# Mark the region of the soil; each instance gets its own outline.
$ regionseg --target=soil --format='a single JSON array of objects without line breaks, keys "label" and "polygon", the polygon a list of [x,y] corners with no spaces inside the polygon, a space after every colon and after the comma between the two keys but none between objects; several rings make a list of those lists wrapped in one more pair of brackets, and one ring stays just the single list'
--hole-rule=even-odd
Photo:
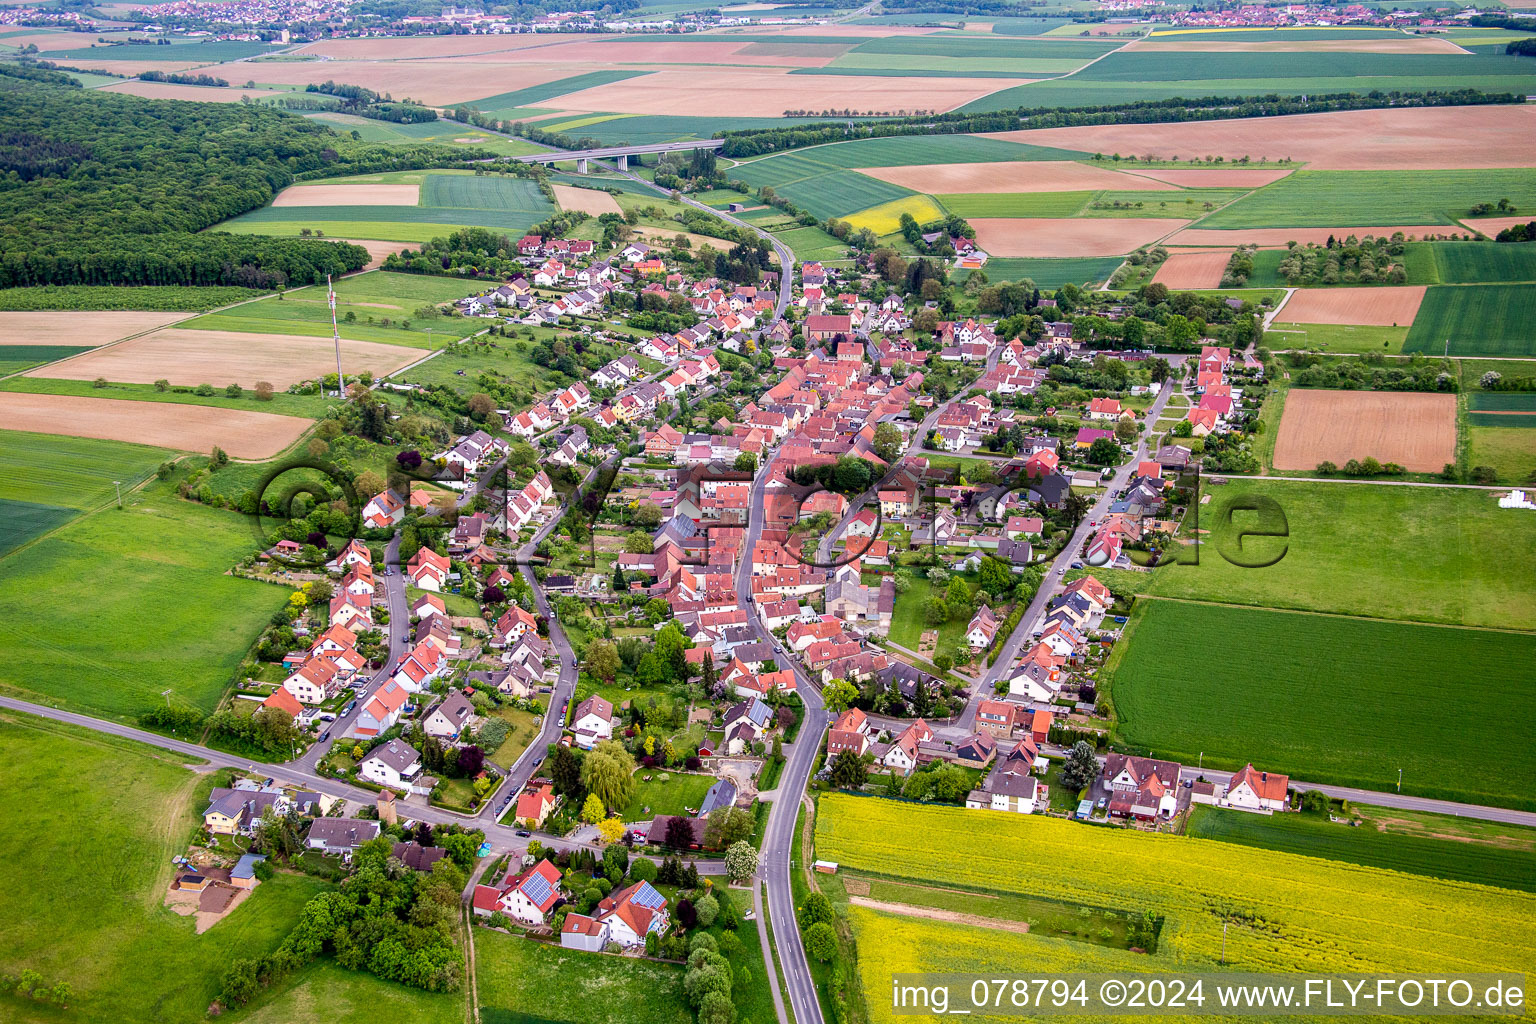
[{"label": "soil", "polygon": [[976,245],[994,257],[1091,257],[1121,255],[1153,242],[1188,224],[1188,220],[1156,218],[1117,218],[1083,219],[1039,218],[984,219],[975,218],[969,221],[976,230]]},{"label": "soil", "polygon": [[236,459],[268,459],[292,444],[312,423],[308,419],[249,411],[167,403],[19,393],[0,393],[0,422],[26,423],[29,431],[123,441],[194,452],[206,452],[215,444]]},{"label": "soil", "polygon": [[411,184],[333,184],[329,185],[305,185],[285,189],[274,198],[272,205],[276,207],[384,206],[418,206],[420,185]]},{"label": "soil", "polygon": [[1013,161],[1006,162],[927,165],[857,169],[860,173],[923,193],[944,195],[974,193],[1027,193],[1111,189],[1119,191],[1166,191],[1168,186],[1163,182],[1115,170],[1072,161]]},{"label": "soil", "polygon": [[994,136],[1021,142],[1091,152],[1130,152],[1165,157],[1199,155],[1299,160],[1313,169],[1432,169],[1526,167],[1536,164],[1536,106],[1495,106],[1398,108],[1291,115],[1283,117],[1137,125],[1113,125],[1024,130]]},{"label": "soil", "polygon": [[622,210],[609,192],[567,185],[551,184],[557,202],[563,210],[583,212],[593,216],[599,216],[606,213],[622,214]]},{"label": "soil", "polygon": [[1027,934],[1031,929],[1027,922],[1009,921],[927,907],[880,901],[858,896],[849,895],[850,903],[868,908],[899,915],[933,920],[1001,931]]},{"label": "soil", "polygon": [[97,346],[147,331],[197,314],[188,312],[108,311],[46,311],[42,312],[0,312],[0,345],[28,345]]},{"label": "soil", "polygon": [[1414,472],[1435,472],[1456,459],[1456,396],[1449,394],[1315,390],[1294,388],[1287,397],[1274,450],[1273,465],[1278,470],[1312,470],[1324,460],[1341,466],[1349,460],[1373,457],[1382,463],[1395,462]]},{"label": "soil", "polygon": [[1219,287],[1226,266],[1231,256],[1231,250],[1218,249],[1209,251],[1187,253],[1183,252],[1174,253],[1160,265],[1152,280],[1164,284],[1171,289],[1213,289]]},{"label": "soil", "polygon": [[1382,287],[1298,288],[1285,303],[1276,319],[1289,323],[1389,326],[1407,326],[1413,322],[1426,290],[1426,286],[1388,286]]}]

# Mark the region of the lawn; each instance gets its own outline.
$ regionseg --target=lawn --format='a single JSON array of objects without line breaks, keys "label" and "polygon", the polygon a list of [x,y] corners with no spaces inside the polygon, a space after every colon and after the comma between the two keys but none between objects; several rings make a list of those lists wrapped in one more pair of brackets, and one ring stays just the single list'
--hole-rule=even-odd
[{"label": "lawn", "polygon": [[1331,353],[1374,353],[1399,354],[1410,331],[1408,327],[1400,327],[1291,323],[1275,322],[1265,334],[1264,344],[1276,351],[1302,348]]},{"label": "lawn", "polygon": [[0,568],[7,581],[10,612],[0,630],[8,656],[0,666],[0,687],[24,698],[69,707],[102,717],[127,721],[162,699],[161,692],[170,688],[174,701],[211,713],[232,678],[235,668],[273,612],[286,601],[286,589],[226,575],[227,570],[257,544],[246,518],[177,499],[166,485],[152,484],[147,491],[125,496],[125,509],[111,508],[75,519],[51,536],[5,558]]},{"label": "lawn", "polygon": [[[1168,564],[1149,574],[1122,574],[1115,584],[1130,591],[1163,596],[1396,619],[1524,629],[1536,628],[1536,603],[1531,594],[1536,575],[1536,517],[1499,507],[1490,492],[1444,488],[1268,481],[1246,477],[1213,489],[1211,502],[1200,507],[1200,528],[1212,531],[1201,546],[1198,565]],[[1285,556],[1271,568],[1249,569],[1230,564],[1220,553],[1222,544],[1234,545],[1237,532],[1257,519],[1252,513],[1236,513],[1230,526],[1225,513],[1237,499],[1249,496],[1269,497],[1280,504],[1290,535],[1283,541],[1249,537],[1244,546],[1268,559],[1284,544]]]},{"label": "lawn", "polygon": [[778,238],[791,249],[797,259],[801,261],[816,260],[829,260],[843,258],[849,249],[846,243],[829,234],[819,227],[796,227],[792,229],[775,232]]},{"label": "lawn", "polygon": [[376,1024],[380,1020],[407,1021],[411,1024],[463,1024],[465,1017],[465,996],[463,992],[433,993],[382,980],[369,973],[342,968],[332,960],[323,958],[294,976],[290,985],[254,1010],[238,1018],[244,1024]]},{"label": "lawn", "polygon": [[[1536,635],[1142,599],[1108,669],[1119,739],[1137,750],[1172,759],[1234,769],[1248,762],[1307,781],[1391,791],[1402,768],[1402,792],[1468,802],[1536,809],[1536,800],[1509,781],[1536,770],[1536,746],[1531,745],[1536,678],[1528,669],[1536,655]],[[1486,772],[1489,759],[1512,769],[1509,774]]]},{"label": "lawn", "polygon": [[[870,1008],[889,1007],[890,972],[1037,975],[1099,970],[1155,972],[1212,970],[1223,957],[1229,969],[1260,972],[1415,971],[1457,970],[1457,964],[1476,963],[1480,969],[1522,971],[1536,952],[1536,896],[1165,834],[1091,827],[1060,819],[911,804],[834,794],[821,798],[816,818],[816,855],[854,871],[893,875],[936,886],[961,886],[1056,899],[1121,912],[1150,912],[1163,918],[1156,953],[1143,955],[1037,934],[1026,935],[885,915],[859,907],[848,908],[864,965],[862,976]],[[901,1020],[882,1009],[873,1020]]]},{"label": "lawn", "polygon": [[[177,759],[144,745],[6,711],[0,719],[0,759],[7,767],[7,784],[0,792],[0,812],[11,825],[0,839],[0,911],[9,925],[0,936],[0,958],[11,972],[36,969],[48,985],[67,979],[75,989],[67,1019],[84,1022],[199,1021],[218,992],[225,963],[231,958],[257,956],[273,950],[294,925],[305,902],[326,887],[309,876],[285,874],[263,884],[232,914],[199,937],[192,921],[164,908],[161,901],[172,874],[171,855],[181,852],[198,821],[213,779],[187,771]],[[0,996],[0,1016],[11,1021],[58,1021],[59,1012],[8,995]]]},{"label": "lawn", "polygon": [[[635,794],[624,811],[623,818],[627,821],[644,821],[658,815],[687,815],[691,807],[695,811],[700,807],[707,792],[716,780],[713,776],[640,768],[635,773]],[[651,781],[644,781],[648,774]]]},{"label": "lawn", "polygon": [[[1202,220],[1202,228],[1329,227],[1419,225],[1444,224],[1450,229],[1476,203],[1508,198],[1520,209],[1536,205],[1536,176],[1522,169],[1485,170],[1299,171],[1255,192]],[[1283,54],[1287,58],[1311,55]],[[1350,58],[1372,56],[1351,53]]]},{"label": "lawn", "polygon": [[597,1024],[630,1024],[643,1020],[655,1024],[693,1024],[694,1016],[682,992],[683,966],[578,951],[502,933],[474,928],[476,979],[482,1024],[525,1024],[529,1022]]},{"label": "lawn", "polygon": [[[485,321],[473,318],[427,314],[425,308],[453,302],[478,290],[473,282],[421,275],[375,271],[340,280],[335,284],[337,328],[342,338],[426,348],[434,341],[461,338],[485,328]],[[208,314],[176,325],[185,328],[332,337],[331,313],[325,288],[317,286],[265,298],[228,311]]]},{"label": "lawn", "polygon": [[553,385],[568,380],[563,375],[535,364],[525,352],[531,345],[524,339],[513,340],[497,337],[490,340],[487,346],[476,344],[451,347],[438,356],[409,369],[397,378],[404,383],[421,385],[440,384],[466,395],[482,390],[476,381],[483,372],[507,378],[533,392],[540,392]]},{"label": "lawn", "polygon": [[1427,290],[1404,347],[1405,351],[1468,356],[1504,356],[1527,357],[1536,355],[1536,338],[1530,330],[1530,324],[1536,321],[1536,287],[1518,284],[1493,284],[1489,285],[1435,286]]},{"label": "lawn", "polygon": [[892,616],[892,623],[888,636],[890,641],[918,653],[922,633],[931,629],[938,629],[938,641],[937,652],[950,651],[963,635],[967,622],[962,620],[950,620],[937,627],[928,625],[923,612],[931,596],[943,596],[933,594],[929,581],[923,577],[916,577],[907,591],[897,596]]},{"label": "lawn", "polygon": [[1262,815],[1212,806],[1197,806],[1189,819],[1188,836],[1402,871],[1406,873],[1536,892],[1536,830],[1460,818],[1368,806],[1353,805],[1362,823],[1357,826],[1330,820],[1329,814],[1315,813]]},{"label": "lawn", "polygon": [[538,727],[535,723],[536,716],[531,712],[501,708],[495,712],[496,717],[506,720],[510,727],[506,740],[494,751],[488,753],[488,758],[503,767],[510,767],[538,734]]}]

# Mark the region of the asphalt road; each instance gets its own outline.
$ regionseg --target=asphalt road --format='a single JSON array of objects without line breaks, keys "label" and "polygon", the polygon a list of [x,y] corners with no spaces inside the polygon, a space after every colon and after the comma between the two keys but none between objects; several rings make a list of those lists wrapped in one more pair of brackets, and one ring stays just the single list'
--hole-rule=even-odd
[{"label": "asphalt road", "polygon": [[[821,701],[819,687],[811,679],[797,658],[788,655],[762,623],[751,595],[752,552],[764,529],[764,498],[773,452],[759,469],[751,491],[750,507],[758,512],[748,524],[736,576],[737,595],[742,607],[748,610],[750,626],[758,639],[772,644],[781,654],[780,665],[788,665],[795,671],[798,692],[806,710],[795,742],[785,747],[786,762],[771,807],[759,864],[759,876],[764,882],[787,994],[796,1024],[822,1024],[823,1017],[800,936],[792,894],[791,873],[794,869],[795,824],[801,797],[808,784],[813,763],[831,719]],[[766,969],[772,974],[771,952],[764,946]],[[780,1024],[789,1024],[781,1013]]]}]

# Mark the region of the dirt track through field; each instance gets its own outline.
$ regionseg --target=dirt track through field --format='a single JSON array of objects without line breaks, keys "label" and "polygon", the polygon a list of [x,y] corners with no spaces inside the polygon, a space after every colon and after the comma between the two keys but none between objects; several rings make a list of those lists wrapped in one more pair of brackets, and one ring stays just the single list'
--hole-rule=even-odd
[{"label": "dirt track through field", "polygon": [[1408,326],[1413,322],[1425,294],[1426,286],[1388,286],[1378,287],[1301,288],[1294,292],[1281,311],[1285,321],[1303,324],[1334,324],[1372,326]]},{"label": "dirt track through field", "polygon": [[905,166],[856,169],[860,173],[922,193],[934,194],[1001,193],[1031,193],[1109,189],[1125,191],[1165,191],[1168,187],[1162,182],[1114,170],[1071,161],[1014,161],[1007,162]]},{"label": "dirt track through field", "polygon": [[1188,223],[1184,220],[1152,218],[971,218],[970,223],[976,229],[976,245],[994,257],[1081,257],[1122,255],[1151,242]]},{"label": "dirt track through field", "polygon": [[1294,388],[1287,394],[1272,461],[1277,470],[1312,470],[1325,460],[1341,466],[1350,460],[1372,457],[1383,463],[1395,462],[1414,472],[1438,472],[1445,464],[1456,462],[1456,396],[1449,394],[1394,392],[1337,391]]},{"label": "dirt track through field", "polygon": [[1219,40],[1190,38],[1178,39],[1143,39],[1126,46],[1127,51],[1186,52],[1242,52],[1265,53],[1316,52],[1354,52],[1416,54],[1425,53],[1464,53],[1468,52],[1448,39],[1430,36],[1412,36],[1397,38],[1368,37],[1325,40],[1269,40],[1251,41],[1227,39]]},{"label": "dirt track through field", "polygon": [[1027,934],[1030,930],[1028,922],[1002,920],[928,907],[881,901],[859,896],[849,895],[850,903],[888,913],[1009,932]]},{"label": "dirt track through field", "polygon": [[0,312],[0,345],[27,345],[98,346],[195,315],[187,312],[109,311],[47,311],[43,312]]},{"label": "dirt track through field", "polygon": [[274,198],[272,205],[276,207],[382,206],[396,206],[413,207],[418,205],[420,186],[415,184],[336,184],[332,185],[304,185],[285,189]]},{"label": "dirt track through field", "polygon": [[[114,382],[151,383],[163,378],[176,385],[211,384],[219,389],[233,382],[247,388],[264,379],[280,389],[335,371],[335,353],[332,339],[320,337],[176,328],[166,328],[102,350],[90,352],[33,370],[27,375],[58,379],[91,380],[101,377]],[[423,349],[343,339],[341,347],[343,369],[349,376],[366,370],[378,377],[425,356]]]},{"label": "dirt track through field", "polygon": [[1168,257],[1158,269],[1152,280],[1173,289],[1211,289],[1219,287],[1226,266],[1231,256],[1231,250],[1218,249],[1210,251],[1188,253],[1176,252]]},{"label": "dirt track through field", "polygon": [[1232,167],[1228,168],[1164,168],[1150,167],[1145,169],[1127,168],[1136,174],[1183,188],[1260,188],[1293,173],[1291,168]]},{"label": "dirt track through field", "polygon": [[1444,169],[1536,166],[1536,105],[1493,105],[1384,109],[1294,115],[1279,117],[1139,125],[1109,125],[1023,130],[990,136],[1031,144],[1095,152],[1129,152],[1161,158],[1210,156],[1293,159],[1313,169]]},{"label": "dirt track through field", "polygon": [[126,441],[184,451],[206,452],[216,445],[236,459],[268,459],[294,442],[312,424],[308,419],[257,412],[172,403],[19,393],[0,393],[0,421],[16,429],[71,436]]},{"label": "dirt track through field", "polygon": [[594,216],[610,213],[622,215],[622,210],[609,192],[552,183],[556,201],[562,209],[569,211],[579,211]]}]

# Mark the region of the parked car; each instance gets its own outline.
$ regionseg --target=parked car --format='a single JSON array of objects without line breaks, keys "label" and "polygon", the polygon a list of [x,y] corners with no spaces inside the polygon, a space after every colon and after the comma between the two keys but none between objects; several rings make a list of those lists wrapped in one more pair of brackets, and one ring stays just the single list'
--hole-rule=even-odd
[{"label": "parked car", "polygon": [[524,829],[515,830],[515,835],[522,838],[527,838],[531,836],[531,832]]},{"label": "parked car", "polygon": [[328,740],[330,737],[330,731],[328,730],[321,734],[320,739],[322,741]]}]

